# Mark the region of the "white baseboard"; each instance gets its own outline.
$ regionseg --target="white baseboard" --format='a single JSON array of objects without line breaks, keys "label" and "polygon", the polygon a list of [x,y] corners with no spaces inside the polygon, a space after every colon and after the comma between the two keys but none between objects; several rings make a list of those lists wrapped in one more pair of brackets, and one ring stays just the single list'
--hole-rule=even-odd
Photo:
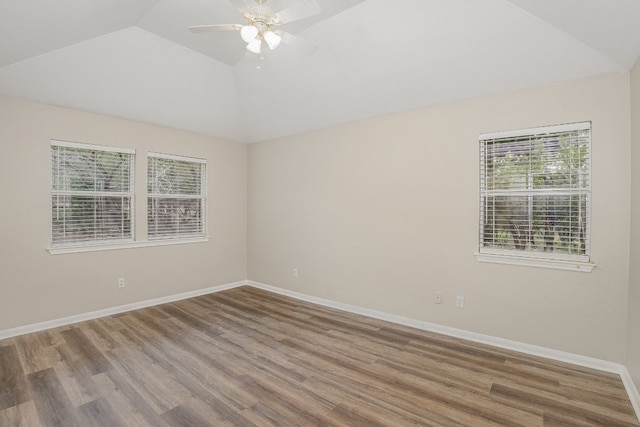
[{"label": "white baseboard", "polygon": [[506,349],[521,352],[527,354],[616,374],[620,376],[637,416],[640,422],[640,396],[626,367],[620,364],[589,357],[505,339],[476,333],[426,322],[391,314],[321,298],[249,280],[247,284],[254,287],[305,301],[341,310],[419,329]]},{"label": "white baseboard", "polygon": [[632,378],[626,367],[623,367],[623,371],[621,374],[621,378],[622,380],[636,415],[640,422],[640,394],[637,388],[634,383]]},{"label": "white baseboard", "polygon": [[247,285],[246,280],[232,283],[210,287],[173,295],[166,296],[109,308],[52,320],[5,330],[0,330],[0,340],[3,339],[67,325],[134,310],[162,304],[195,297]]}]

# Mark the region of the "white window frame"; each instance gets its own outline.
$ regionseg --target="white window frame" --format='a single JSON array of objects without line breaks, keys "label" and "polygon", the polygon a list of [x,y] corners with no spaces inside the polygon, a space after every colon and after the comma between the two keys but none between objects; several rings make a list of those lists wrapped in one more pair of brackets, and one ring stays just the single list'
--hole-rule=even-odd
[{"label": "white window frame", "polygon": [[[53,153],[54,148],[66,148],[74,150],[89,150],[95,152],[109,152],[125,154],[129,156],[129,187],[128,191],[120,192],[103,191],[69,190],[59,189],[59,185],[53,182],[53,169],[49,172],[52,179],[50,186],[50,241],[51,245],[49,249],[50,253],[70,251],[82,251],[86,249],[93,249],[111,245],[120,245],[134,242],[135,229],[135,150],[114,147],[55,140],[50,140],[50,157]],[[124,197],[129,198],[129,219],[130,223],[129,236],[124,238],[72,240],[54,241],[54,212],[53,197],[67,197],[69,196],[96,197],[104,196],[111,197]],[[50,160],[51,168],[55,167]]]},{"label": "white window frame", "polygon": [[[591,199],[591,122],[573,123],[512,131],[481,134],[479,138],[480,152],[480,198],[479,221],[479,251],[475,254],[478,261],[485,262],[537,267],[570,270],[584,272],[591,272],[595,265],[590,257]],[[484,167],[485,155],[483,148],[487,141],[557,133],[576,131],[577,130],[589,130],[587,165],[588,169],[586,188],[571,189],[571,194],[582,195],[586,197],[587,208],[586,217],[585,244],[586,250],[584,255],[571,255],[558,253],[484,247],[483,243],[484,223],[485,214],[483,203],[486,196],[505,195],[524,195],[532,197],[534,189],[523,192],[504,190],[491,191],[486,188],[486,180]]]},{"label": "white window frame", "polygon": [[[207,232],[207,223],[206,219],[207,211],[207,163],[206,159],[184,156],[152,152],[149,152],[147,156],[147,175],[148,179],[147,192],[147,237],[149,241],[157,242],[166,241],[198,241],[204,239],[208,239]],[[154,199],[164,199],[199,199],[200,210],[201,228],[198,232],[192,232],[172,234],[154,235],[151,232],[150,210],[149,205]],[[150,177],[153,162],[152,159],[161,159],[192,163],[200,165],[200,194],[165,193],[154,190]]]}]

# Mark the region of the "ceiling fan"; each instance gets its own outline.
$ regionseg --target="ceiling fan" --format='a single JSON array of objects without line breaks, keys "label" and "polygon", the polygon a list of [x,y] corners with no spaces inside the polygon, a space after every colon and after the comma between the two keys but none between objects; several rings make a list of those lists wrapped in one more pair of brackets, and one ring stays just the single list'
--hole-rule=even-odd
[{"label": "ceiling fan", "polygon": [[308,52],[316,51],[317,47],[306,40],[280,29],[281,25],[312,16],[320,13],[320,9],[315,0],[302,0],[278,12],[274,12],[270,7],[265,4],[267,0],[254,0],[255,4],[249,0],[228,0],[231,4],[238,8],[244,18],[245,24],[196,25],[188,27],[193,33],[231,31],[239,31],[242,39],[247,43],[246,47],[248,51],[260,55],[263,40],[269,48],[273,50],[283,43],[290,45],[296,49]]}]

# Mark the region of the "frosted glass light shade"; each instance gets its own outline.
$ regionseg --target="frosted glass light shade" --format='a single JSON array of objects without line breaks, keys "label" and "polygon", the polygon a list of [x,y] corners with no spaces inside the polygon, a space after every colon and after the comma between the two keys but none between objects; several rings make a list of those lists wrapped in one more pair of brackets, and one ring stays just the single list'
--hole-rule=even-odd
[{"label": "frosted glass light shade", "polygon": [[263,35],[264,40],[268,44],[269,48],[273,50],[273,49],[277,48],[283,38],[280,35],[270,30],[266,31]]},{"label": "frosted glass light shade", "polygon": [[260,54],[261,50],[261,40],[259,39],[254,39],[248,43],[246,47],[249,51],[256,54]]},{"label": "frosted glass light shade", "polygon": [[245,42],[250,43],[254,40],[255,40],[259,32],[257,28],[255,26],[251,25],[246,25],[241,28],[241,29],[240,33],[242,38]]}]

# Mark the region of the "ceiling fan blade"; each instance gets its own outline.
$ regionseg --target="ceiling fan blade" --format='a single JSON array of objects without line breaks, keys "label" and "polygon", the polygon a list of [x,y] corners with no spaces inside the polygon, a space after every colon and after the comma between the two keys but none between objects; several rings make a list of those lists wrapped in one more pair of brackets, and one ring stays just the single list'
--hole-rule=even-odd
[{"label": "ceiling fan blade", "polygon": [[219,25],[209,25],[189,26],[189,30],[194,33],[209,32],[232,31],[237,31],[241,30],[242,26],[241,24],[221,24]]},{"label": "ceiling fan blade", "polygon": [[302,38],[287,32],[282,32],[282,42],[293,47],[294,48],[299,51],[310,54],[314,53],[319,47],[306,40]]},{"label": "ceiling fan blade", "polygon": [[321,13],[321,9],[315,0],[301,0],[291,6],[276,13],[282,24],[285,24]]}]

